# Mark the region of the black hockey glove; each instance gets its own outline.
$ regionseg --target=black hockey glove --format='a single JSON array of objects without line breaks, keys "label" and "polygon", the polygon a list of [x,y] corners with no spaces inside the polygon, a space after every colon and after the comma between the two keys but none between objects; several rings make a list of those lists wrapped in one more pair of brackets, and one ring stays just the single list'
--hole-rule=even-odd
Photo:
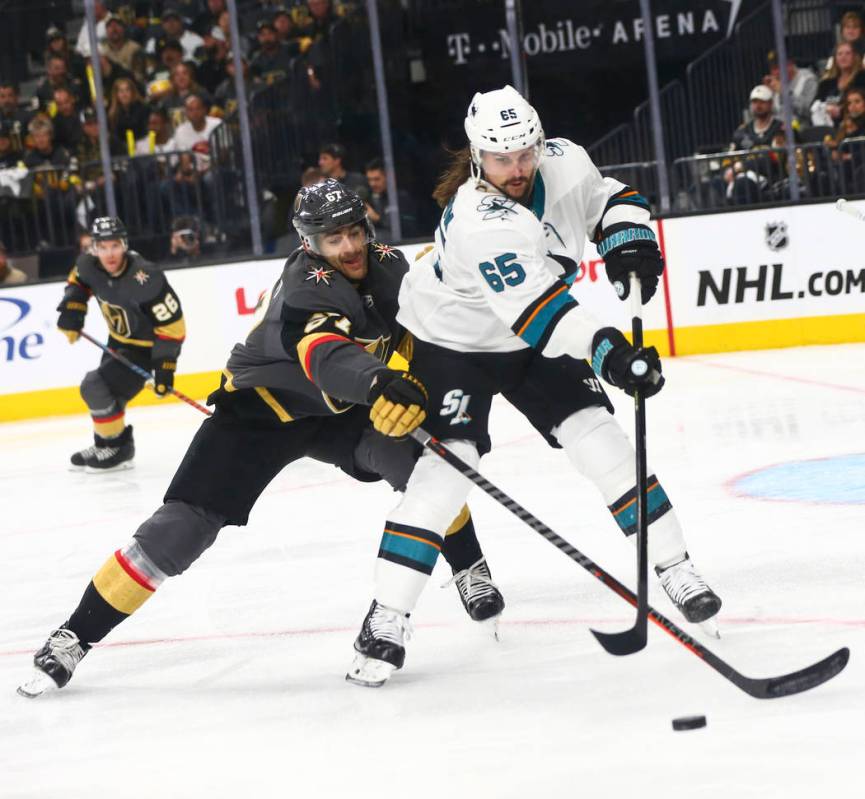
[{"label": "black hockey glove", "polygon": [[378,373],[372,383],[369,395],[369,402],[372,406],[370,416],[374,429],[385,435],[398,438],[403,437],[418,427],[426,419],[427,392],[421,381],[409,373],[389,369]]},{"label": "black hockey glove", "polygon": [[154,378],[154,390],[158,397],[163,397],[170,393],[173,388],[174,376],[176,369],[176,361],[169,359],[160,359],[152,364]]},{"label": "black hockey glove", "polygon": [[620,299],[625,300],[630,294],[630,273],[635,272],[641,283],[642,304],[647,304],[656,291],[659,279],[663,272],[664,264],[652,230],[646,226],[627,223],[622,223],[609,226],[598,248],[599,254],[604,258],[607,277],[614,286]]},{"label": "black hockey glove", "polygon": [[87,304],[78,300],[64,297],[56,310],[60,312],[57,324],[58,328],[66,335],[71,345],[76,342],[80,336],[80,332],[83,328],[87,309]]},{"label": "black hockey glove", "polygon": [[622,333],[616,329],[608,327],[600,329],[594,336],[592,346],[592,366],[595,372],[612,385],[622,389],[632,397],[638,388],[645,398],[652,396],[660,391],[665,381],[661,373],[662,369],[660,359],[655,347],[643,348],[636,348],[629,344]]}]

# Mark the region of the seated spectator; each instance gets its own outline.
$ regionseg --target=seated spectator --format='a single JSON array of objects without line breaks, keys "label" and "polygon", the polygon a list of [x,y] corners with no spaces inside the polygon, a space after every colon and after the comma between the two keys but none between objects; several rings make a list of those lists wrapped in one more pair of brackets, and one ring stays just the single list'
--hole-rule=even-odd
[{"label": "seated spectator", "polygon": [[[787,76],[792,107],[793,122],[805,126],[810,125],[810,108],[817,94],[818,86],[818,80],[816,74],[809,68],[799,68],[793,59],[788,56],[787,67]],[[772,90],[774,95],[773,102],[773,109],[776,115],[782,116],[780,68],[775,51],[771,51],[768,56],[769,72],[763,79],[763,84]]]},{"label": "seated spectator", "polygon": [[221,83],[225,80],[227,73],[227,55],[229,51],[225,38],[221,30],[217,26],[215,35],[208,35],[204,37],[205,41],[204,52],[205,56],[196,70],[196,79],[206,92],[213,94]]},{"label": "seated spectator", "polygon": [[31,111],[19,107],[19,91],[17,83],[6,81],[0,81],[0,122],[8,125],[14,149],[21,151],[25,150],[28,126],[34,115]]},{"label": "seated spectator", "polygon": [[68,65],[65,58],[58,54],[51,54],[46,63],[46,76],[38,83],[35,95],[38,100],[38,105],[41,111],[48,111],[53,107],[54,91],[59,88],[67,88],[78,101],[83,97],[83,86],[70,75]]},{"label": "seated spectator", "polygon": [[207,0],[205,10],[200,13],[193,23],[192,28],[196,32],[206,40],[208,36],[214,36],[213,29],[219,27],[219,17],[226,9],[226,4],[225,0]]},{"label": "seated spectator", "polygon": [[303,172],[301,176],[301,187],[308,187],[320,182],[324,177],[322,171],[316,167],[308,167]]},{"label": "seated spectator", "polygon": [[184,20],[176,7],[169,7],[163,10],[161,19],[162,27],[162,34],[149,40],[146,46],[146,52],[154,55],[158,53],[165,41],[174,40],[178,42],[182,48],[184,60],[195,60],[197,50],[205,45],[202,37],[190,30],[186,30]]},{"label": "seated spectator", "polygon": [[23,161],[23,152],[15,147],[11,126],[6,122],[0,120],[0,169],[8,169],[18,167]]},{"label": "seated spectator", "polygon": [[759,147],[771,147],[774,139],[779,135],[784,136],[784,122],[773,114],[773,103],[774,95],[771,89],[764,85],[755,86],[751,93],[749,110],[752,117],[750,121],[739,126],[733,133],[730,150],[749,150]]},{"label": "seated spectator", "polygon": [[203,98],[197,95],[192,95],[186,98],[184,106],[186,121],[176,127],[174,137],[176,146],[178,151],[190,151],[195,153],[195,161],[197,170],[202,173],[210,168],[210,155],[209,138],[214,129],[222,123],[222,119],[207,115],[207,106]]},{"label": "seated spectator", "polygon": [[[236,110],[237,104],[236,87],[234,78],[235,72],[232,54],[228,52],[226,62],[227,76],[217,88],[214,99],[214,105],[221,110],[224,115],[230,115]],[[252,86],[249,77],[249,63],[245,58],[241,57],[244,81],[248,100],[251,95]]]},{"label": "seated spectator", "polygon": [[161,106],[150,110],[147,126],[147,134],[136,142],[136,155],[150,155],[176,151],[177,147],[173,137],[173,128],[167,111]]},{"label": "seated spectator", "polygon": [[831,146],[837,147],[843,140],[865,136],[865,89],[857,87],[851,87],[845,94],[843,118],[833,142],[826,142]]},{"label": "seated spectator", "polygon": [[167,262],[176,265],[188,264],[198,260],[202,257],[201,225],[199,219],[194,216],[183,215],[172,220],[171,229],[170,250]]},{"label": "seated spectator", "polygon": [[33,141],[33,148],[26,154],[24,162],[28,169],[50,166],[66,169],[70,164],[71,156],[68,150],[55,144],[53,125],[48,117],[40,114],[33,118],[29,124],[28,129]]},{"label": "seated spectator", "polygon": [[7,256],[7,251],[4,243],[0,240],[0,285],[19,285],[27,282],[28,278],[26,273],[14,266],[9,260]]},{"label": "seated spectator", "polygon": [[159,102],[171,91],[171,75],[174,68],[183,61],[183,50],[179,43],[171,39],[162,44],[158,52],[158,63],[147,75],[147,96],[150,103]]},{"label": "seated spectator", "polygon": [[[226,10],[221,12],[218,18],[218,27],[223,33],[226,44],[229,50],[233,50],[232,46],[230,24],[230,13]],[[240,38],[239,49],[241,53],[244,57],[248,58],[250,53],[250,47],[248,39],[241,34]]]},{"label": "seated spectator", "polygon": [[114,82],[111,93],[108,114],[108,128],[112,135],[120,142],[128,142],[128,131],[132,132],[133,141],[146,137],[149,109],[143,100],[135,82],[126,78],[121,78]]},{"label": "seated spectator", "polygon": [[290,11],[284,6],[280,5],[274,9],[272,20],[273,25],[280,43],[289,47],[293,55],[299,53],[305,53],[312,44],[312,38],[301,36],[300,29],[296,26]]},{"label": "seated spectator", "polygon": [[99,51],[111,61],[132,74],[135,80],[140,82],[144,80],[145,74],[145,58],[141,45],[127,37],[126,26],[119,17],[110,14],[105,18],[106,28],[106,41]]},{"label": "seated spectator", "polygon": [[76,182],[75,175],[70,175],[71,155],[65,148],[57,146],[53,140],[53,124],[47,116],[40,114],[33,118],[29,124],[28,129],[33,142],[33,148],[25,155],[24,164],[29,170],[35,170],[33,177],[33,197],[40,201],[38,208],[38,215],[48,229],[53,225],[71,225],[74,215],[76,199],[74,192],[68,191]]},{"label": "seated spectator", "polygon": [[348,172],[344,165],[346,154],[345,148],[341,144],[333,143],[321,147],[319,151],[318,166],[324,176],[338,180],[358,194],[361,199],[366,200],[369,195],[369,188],[364,176],[356,172]]},{"label": "seated spectator", "polygon": [[170,114],[175,125],[183,123],[185,102],[191,95],[198,95],[204,102],[207,109],[211,107],[212,101],[208,93],[195,81],[195,66],[187,62],[181,62],[172,69],[171,80],[172,89],[162,99],[162,103]]},{"label": "seated spectator", "polygon": [[288,48],[281,44],[277,36],[273,23],[269,18],[258,20],[257,27],[257,36],[259,48],[250,62],[250,72],[255,82],[269,85],[276,81],[284,79],[290,74],[293,57]]},{"label": "seated spectator", "polygon": [[56,111],[52,119],[54,130],[54,140],[57,145],[65,148],[70,152],[74,152],[83,135],[80,115],[76,99],[68,88],[59,88],[54,91],[54,104]]},{"label": "seated spectator", "polygon": [[[390,211],[388,207],[387,176],[383,162],[379,159],[374,159],[366,165],[366,179],[369,186],[369,197],[366,203],[368,215],[375,227],[377,239],[385,243],[394,243],[393,228],[390,218]],[[414,237],[417,233],[417,221],[413,201],[406,191],[398,189],[399,213],[401,228],[401,237],[405,239]]]},{"label": "seated spectator", "polygon": [[[103,0],[95,0],[94,5],[94,9],[96,21],[96,35],[100,48],[106,39],[106,18],[108,14],[107,6]],[[90,55],[90,42],[87,21],[85,17],[77,39],[76,51],[87,59]]]},{"label": "seated spectator", "polygon": [[831,65],[823,75],[818,85],[817,95],[811,107],[811,122],[815,125],[837,127],[841,120],[843,95],[848,88],[865,87],[865,71],[862,60],[851,44],[842,41],[837,44],[834,50]]},{"label": "seated spectator", "polygon": [[92,246],[92,237],[88,229],[83,229],[78,236],[78,249],[80,254],[90,254]]},{"label": "seated spectator", "polygon": [[[861,59],[865,54],[865,24],[861,13],[856,11],[848,11],[842,17],[840,23],[840,41],[850,44]],[[827,64],[827,69],[830,65],[831,64]]]},{"label": "seated spectator", "polygon": [[49,56],[56,54],[62,56],[66,61],[71,75],[83,85],[87,83],[86,60],[79,53],[70,50],[68,42],[64,34],[58,27],[51,25],[46,32],[46,48],[43,60],[46,64]]}]

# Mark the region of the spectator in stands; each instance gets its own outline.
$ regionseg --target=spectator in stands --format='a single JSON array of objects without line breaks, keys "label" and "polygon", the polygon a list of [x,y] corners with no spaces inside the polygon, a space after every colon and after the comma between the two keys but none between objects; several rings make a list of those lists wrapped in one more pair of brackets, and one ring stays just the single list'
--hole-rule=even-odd
[{"label": "spectator in stands", "polygon": [[[95,0],[94,5],[94,10],[96,21],[96,32],[97,40],[100,46],[104,43],[106,36],[106,18],[108,15],[108,10],[105,3],[101,0]],[[87,22],[85,19],[80,30],[75,48],[78,53],[86,58],[90,56],[90,43]]]},{"label": "spectator in stands", "polygon": [[110,98],[112,94],[114,85],[119,80],[126,79],[134,82],[134,77],[132,73],[124,67],[109,60],[105,55],[101,55],[100,60],[102,72],[103,93],[105,98]]},{"label": "spectator in stands", "polygon": [[111,91],[108,115],[108,126],[112,135],[121,142],[128,142],[128,131],[132,131],[133,141],[146,137],[149,109],[143,100],[135,82],[126,78],[115,81]]},{"label": "spectator in stands", "polygon": [[0,123],[6,123],[9,127],[14,149],[23,151],[26,143],[28,125],[34,115],[31,111],[19,107],[19,89],[17,84],[13,82],[0,80]]},{"label": "spectator in stands", "polygon": [[771,89],[764,85],[757,85],[750,94],[750,110],[751,120],[739,126],[734,132],[732,136],[731,150],[749,150],[760,147],[770,147],[776,138],[784,135],[784,125],[782,120],[773,115],[773,103],[774,95]]},{"label": "spectator in stands", "polygon": [[214,34],[205,36],[204,58],[196,70],[196,78],[200,84],[209,94],[213,95],[226,77],[228,47],[222,31],[217,27]]},{"label": "spectator in stands", "polygon": [[15,267],[9,260],[7,256],[7,251],[4,243],[0,240],[0,285],[19,285],[27,282],[28,278],[25,272]]},{"label": "spectator in stands", "polygon": [[[214,99],[215,106],[222,110],[224,115],[229,115],[235,111],[237,106],[236,89],[234,78],[235,73],[232,53],[228,53],[226,59],[226,66],[227,76],[217,88]],[[241,61],[247,97],[249,101],[252,87],[249,76],[249,64],[246,58],[241,55]]]},{"label": "spectator in stands", "polygon": [[88,229],[83,229],[78,236],[78,248],[80,254],[90,254],[92,245],[92,237]]},{"label": "spectator in stands", "polygon": [[177,265],[193,262],[201,257],[201,224],[196,216],[182,215],[172,220],[169,258],[168,262]]},{"label": "spectator in stands", "polygon": [[324,176],[338,180],[358,194],[361,199],[366,200],[369,195],[369,188],[364,176],[356,172],[348,172],[344,165],[346,158],[345,148],[340,143],[332,143],[323,146],[319,149],[318,166]]},{"label": "spectator in stands", "polygon": [[66,61],[71,75],[83,85],[87,82],[86,70],[86,61],[79,53],[70,50],[68,42],[63,32],[56,25],[51,25],[46,32],[46,48],[43,60],[46,64],[50,55],[61,55]]},{"label": "spectator in stands", "polygon": [[324,176],[321,170],[317,167],[308,167],[303,172],[301,176],[301,186],[306,187],[314,185],[322,180]]},{"label": "spectator in stands", "polygon": [[146,136],[136,141],[136,155],[149,155],[175,151],[177,147],[173,135],[173,128],[169,115],[163,106],[152,109],[149,113]]},{"label": "spectator in stands", "polygon": [[834,141],[835,146],[845,139],[856,138],[865,136],[865,89],[858,87],[850,87],[845,94],[843,118]]},{"label": "spectator in stands", "polygon": [[[393,243],[393,226],[390,220],[390,209],[388,208],[387,177],[384,165],[381,159],[374,159],[366,165],[365,173],[367,182],[369,186],[369,197],[366,203],[368,216],[375,226],[377,239],[386,243]],[[398,189],[399,215],[401,226],[401,235],[403,239],[413,237],[417,234],[416,216],[413,202],[407,192]]]},{"label": "spectator in stands", "polygon": [[162,27],[162,32],[161,36],[151,38],[146,45],[147,53],[157,54],[165,41],[174,40],[178,42],[182,48],[184,60],[195,60],[197,50],[205,45],[202,37],[190,30],[186,30],[183,18],[176,7],[169,7],[164,10],[161,17]]},{"label": "spectator in stands", "polygon": [[850,44],[854,49],[861,59],[865,54],[865,27],[861,13],[854,11],[848,11],[841,17],[840,26],[841,41]]},{"label": "spectator in stands", "polygon": [[8,169],[17,167],[23,162],[23,152],[16,148],[11,127],[7,122],[0,120],[0,169]]},{"label": "spectator in stands", "polygon": [[307,51],[312,43],[312,39],[308,37],[301,37],[290,12],[285,6],[277,6],[273,11],[272,22],[279,41],[282,45],[287,46],[293,55]]},{"label": "spectator in stands", "polygon": [[309,24],[302,32],[304,36],[308,36],[315,40],[327,35],[331,25],[338,19],[332,5],[331,0],[308,0],[307,6],[311,20]]},{"label": "spectator in stands", "polygon": [[822,76],[816,97],[811,107],[811,120],[814,125],[837,127],[842,117],[843,110],[842,106],[844,93],[848,88],[865,87],[865,72],[862,60],[851,44],[842,41],[837,44],[834,50],[831,65]]},{"label": "spectator in stands", "polygon": [[68,65],[64,57],[58,54],[51,54],[46,63],[46,75],[39,83],[36,90],[36,95],[40,110],[46,111],[53,107],[54,91],[59,88],[67,88],[79,100],[83,95],[82,87],[80,83],[70,76]]},{"label": "spectator in stands", "polygon": [[34,147],[25,155],[24,164],[29,170],[37,170],[33,183],[33,196],[41,202],[38,210],[40,215],[54,221],[71,221],[74,215],[75,203],[74,193],[68,190],[75,181],[70,175],[71,155],[66,149],[55,144],[53,138],[53,124],[47,116],[39,114],[30,121],[28,128]]},{"label": "spectator in stands", "polygon": [[[107,207],[103,191],[98,191],[105,186],[106,179],[101,160],[100,135],[97,113],[90,108],[82,113],[82,119],[84,135],[78,146],[73,163],[78,172],[75,187],[80,197],[77,207],[77,221],[83,228],[91,221],[93,216],[99,216],[107,213]],[[116,137],[112,135],[109,138],[109,155],[114,156],[124,155],[125,149]]]},{"label": "spectator in stands", "polygon": [[181,62],[172,70],[171,79],[172,90],[162,98],[162,102],[171,116],[176,126],[183,122],[186,99],[193,95],[197,95],[204,101],[206,108],[210,109],[212,103],[211,96],[196,82],[196,68],[191,62]]},{"label": "spectator in stands", "polygon": [[33,141],[33,148],[25,155],[25,165],[30,169],[49,166],[65,169],[69,167],[71,157],[69,151],[54,142],[54,131],[52,122],[47,116],[40,114],[33,118],[29,124],[28,129]]},{"label": "spectator in stands", "polygon": [[284,79],[290,74],[292,63],[292,56],[288,49],[280,43],[272,21],[268,17],[257,21],[257,36],[259,48],[250,63],[250,72],[254,81],[269,85],[276,81]]},{"label": "spectator in stands", "polygon": [[127,37],[126,27],[119,17],[110,14],[105,18],[106,28],[106,40],[101,49],[101,53],[114,63],[132,74],[136,81],[143,82],[145,74],[145,57],[141,45]]},{"label": "spectator in stands", "polygon": [[181,151],[191,151],[195,153],[195,159],[196,167],[199,172],[206,172],[210,166],[210,155],[209,138],[214,129],[222,124],[222,120],[207,114],[207,106],[203,98],[197,95],[190,95],[185,101],[184,108],[186,120],[176,128],[174,136],[177,149]]},{"label": "spectator in stands", "polygon": [[213,28],[219,28],[219,17],[226,9],[226,4],[225,0],[207,0],[206,5],[206,9],[198,15],[192,26],[193,30],[206,39],[207,35],[213,35]]},{"label": "spectator in stands", "polygon": [[183,61],[183,49],[177,41],[169,40],[164,42],[158,52],[159,63],[148,73],[147,82],[147,96],[150,103],[159,102],[171,91],[171,76],[173,69]]},{"label": "spectator in stands", "polygon": [[54,104],[56,108],[56,112],[53,118],[54,134],[54,140],[56,144],[67,149],[70,153],[75,151],[83,135],[81,120],[76,98],[69,89],[64,87],[54,90]]},{"label": "spectator in stands", "polygon": [[[787,63],[787,75],[794,123],[806,126],[810,124],[810,108],[817,94],[818,86],[818,80],[816,74],[809,68],[799,68],[793,59],[788,56]],[[781,83],[780,68],[775,51],[770,51],[768,57],[769,73],[763,79],[763,84],[772,90],[774,95],[773,102],[773,110],[776,115],[782,116],[781,99]]]}]

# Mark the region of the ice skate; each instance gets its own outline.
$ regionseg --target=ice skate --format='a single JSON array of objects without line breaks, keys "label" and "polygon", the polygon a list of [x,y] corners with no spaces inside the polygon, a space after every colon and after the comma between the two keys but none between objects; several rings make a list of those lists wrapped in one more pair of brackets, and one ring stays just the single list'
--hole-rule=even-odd
[{"label": "ice skate", "polygon": [[379,687],[387,681],[393,672],[403,666],[405,658],[405,642],[410,638],[412,630],[408,615],[382,605],[374,599],[354,645],[357,654],[346,676],[347,681],[369,687]]},{"label": "ice skate", "polygon": [[[108,439],[95,435],[96,443],[95,452],[84,461],[84,470],[88,473],[100,473],[123,470],[132,468],[135,451],[132,431],[133,427],[128,425],[120,435],[115,438]],[[80,452],[73,456],[73,464],[75,458]]]},{"label": "ice skate", "polygon": [[722,601],[711,589],[697,571],[686,552],[684,560],[663,569],[655,568],[656,572],[666,593],[689,623],[698,624],[708,634],[720,639],[715,617],[721,608]]},{"label": "ice skate", "polygon": [[89,644],[81,643],[75,633],[65,627],[61,627],[51,633],[47,641],[34,655],[34,671],[30,678],[18,687],[17,694],[29,698],[34,698],[48,691],[58,690],[66,685],[71,678],[77,665],[91,648]]},{"label": "ice skate", "polygon": [[466,611],[473,620],[488,624],[494,637],[499,640],[498,622],[505,605],[504,599],[496,584],[492,581],[490,572],[485,558],[481,558],[468,568],[454,573],[452,578],[442,585],[443,589],[452,583],[456,584],[461,601]]}]

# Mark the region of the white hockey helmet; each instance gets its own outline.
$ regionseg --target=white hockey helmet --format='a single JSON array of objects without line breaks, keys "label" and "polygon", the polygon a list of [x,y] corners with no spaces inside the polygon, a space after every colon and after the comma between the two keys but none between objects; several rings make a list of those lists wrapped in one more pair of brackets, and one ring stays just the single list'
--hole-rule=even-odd
[{"label": "white hockey helmet", "polygon": [[536,145],[541,155],[544,145],[544,135],[540,120],[534,108],[509,84],[504,88],[474,95],[467,111],[464,126],[469,141],[474,169],[480,174],[482,151],[500,153],[517,151]]}]

